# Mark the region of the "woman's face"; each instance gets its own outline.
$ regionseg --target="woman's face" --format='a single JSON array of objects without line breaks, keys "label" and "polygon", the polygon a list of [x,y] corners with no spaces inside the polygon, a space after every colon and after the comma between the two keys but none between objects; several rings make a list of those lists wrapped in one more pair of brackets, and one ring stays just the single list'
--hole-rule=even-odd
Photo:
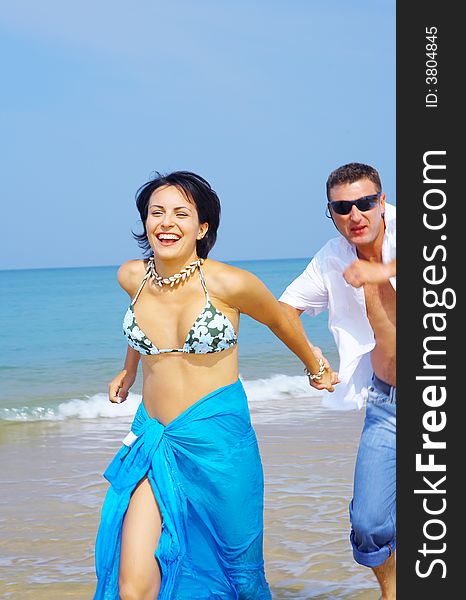
[{"label": "woman's face", "polygon": [[208,227],[207,223],[200,224],[197,210],[195,204],[187,199],[183,193],[174,186],[163,186],[155,191],[150,197],[147,217],[145,225],[147,236],[155,256],[165,260],[176,259],[193,260],[196,253],[196,242],[206,234]]}]

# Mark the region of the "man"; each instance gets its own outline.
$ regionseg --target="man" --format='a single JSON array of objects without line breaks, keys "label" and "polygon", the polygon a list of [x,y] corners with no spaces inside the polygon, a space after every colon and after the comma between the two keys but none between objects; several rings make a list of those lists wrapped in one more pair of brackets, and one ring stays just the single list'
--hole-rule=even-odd
[{"label": "man", "polygon": [[[340,235],[323,246],[300,276],[286,290],[279,299],[289,318],[301,326],[299,318],[303,311],[313,316],[324,310],[329,310],[329,327],[333,334],[340,354],[339,384],[330,400],[332,404],[341,407],[361,406],[367,400],[365,421],[356,461],[353,498],[350,504],[351,532],[350,538],[356,562],[373,569],[381,588],[383,600],[392,600],[396,593],[395,562],[395,520],[396,484],[395,476],[396,388],[395,330],[396,326],[396,208],[386,202],[377,170],[367,165],[352,163],[340,167],[331,173],[327,181],[328,213]],[[311,380],[311,386],[320,387]]]}]

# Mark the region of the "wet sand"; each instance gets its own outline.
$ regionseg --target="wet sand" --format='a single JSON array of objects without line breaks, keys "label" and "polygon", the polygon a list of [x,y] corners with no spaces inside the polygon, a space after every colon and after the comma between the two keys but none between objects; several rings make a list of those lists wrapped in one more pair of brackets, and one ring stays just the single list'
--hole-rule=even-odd
[{"label": "wet sand", "polygon": [[[130,419],[117,419],[70,420],[59,422],[5,423],[0,426],[0,449],[2,456],[0,510],[0,597],[7,599],[61,600],[65,598],[92,599],[95,583],[93,552],[101,505],[108,485],[101,475],[129,428]],[[340,599],[369,600],[378,598],[378,588],[371,572],[353,562],[349,537],[348,503],[351,497],[354,460],[363,420],[363,411],[337,412],[322,410],[317,398],[293,400],[293,413],[284,417],[276,407],[252,406],[252,415],[261,448],[265,474],[265,552],[266,572],[274,600]]]}]

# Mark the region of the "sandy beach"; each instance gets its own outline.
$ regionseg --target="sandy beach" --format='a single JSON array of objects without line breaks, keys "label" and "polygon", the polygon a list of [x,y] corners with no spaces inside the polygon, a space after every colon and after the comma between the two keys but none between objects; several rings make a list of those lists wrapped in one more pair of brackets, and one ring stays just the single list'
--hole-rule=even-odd
[{"label": "sandy beach", "polygon": [[[93,551],[101,504],[107,487],[102,473],[128,430],[131,419],[127,417],[109,420],[73,419],[60,422],[5,423],[0,426],[0,443],[2,458],[0,597],[7,599],[59,600],[65,598],[92,599],[95,582]],[[292,417],[288,408],[286,419],[282,419],[276,404],[268,409],[266,404],[252,407],[252,416],[259,440],[265,473],[265,552],[266,572],[274,600],[339,599],[369,600],[377,598],[377,587],[371,573],[353,562],[348,535],[348,502],[351,496],[354,459],[363,419],[363,411],[336,412],[322,409],[316,397],[293,399]]]}]

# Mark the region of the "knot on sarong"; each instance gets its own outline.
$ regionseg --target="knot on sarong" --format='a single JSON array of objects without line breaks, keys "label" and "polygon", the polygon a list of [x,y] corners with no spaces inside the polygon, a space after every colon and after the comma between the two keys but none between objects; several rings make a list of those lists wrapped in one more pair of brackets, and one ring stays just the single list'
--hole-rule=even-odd
[{"label": "knot on sarong", "polygon": [[137,437],[130,446],[123,445],[122,447],[108,467],[104,474],[105,478],[110,482],[114,489],[118,492],[134,486],[147,474],[154,456],[157,452],[164,433],[164,426],[155,419],[148,418],[144,420],[135,420],[133,424],[132,430]]}]

